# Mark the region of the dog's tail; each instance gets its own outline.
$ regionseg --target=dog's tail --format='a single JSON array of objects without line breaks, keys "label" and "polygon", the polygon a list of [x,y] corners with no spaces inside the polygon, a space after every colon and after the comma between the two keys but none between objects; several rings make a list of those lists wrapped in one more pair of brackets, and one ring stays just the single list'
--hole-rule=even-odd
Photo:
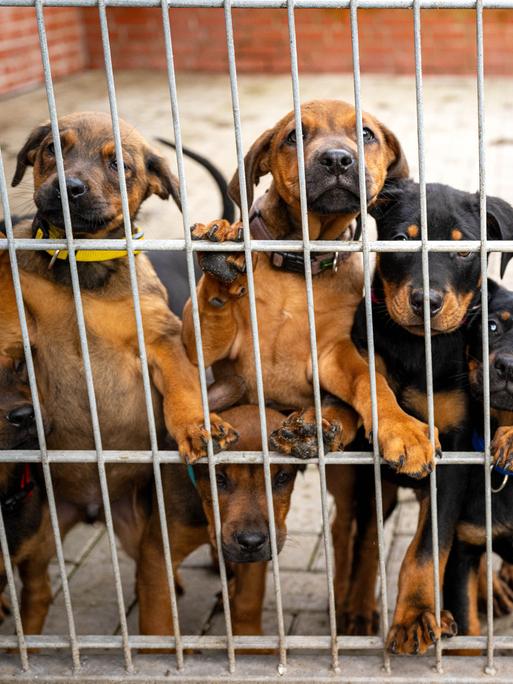
[{"label": "dog's tail", "polygon": [[[213,163],[203,156],[184,146],[182,148],[184,154],[204,167],[214,180],[219,189],[221,195],[223,207],[223,213],[222,217],[230,223],[233,223],[235,219],[235,209],[234,204],[228,194],[228,185],[226,180],[222,173]],[[159,137],[155,139],[162,144],[176,150],[176,144],[172,141]]]}]

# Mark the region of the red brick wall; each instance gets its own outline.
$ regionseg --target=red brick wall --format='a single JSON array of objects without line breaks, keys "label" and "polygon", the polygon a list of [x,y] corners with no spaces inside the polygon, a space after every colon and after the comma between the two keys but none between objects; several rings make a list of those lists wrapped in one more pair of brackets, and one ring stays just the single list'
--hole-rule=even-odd
[{"label": "red brick wall", "polygon": [[[290,70],[286,10],[237,10],[233,12],[238,72],[284,73]],[[423,37],[423,65],[425,73],[475,73],[475,14],[469,10],[427,10],[422,13]],[[390,73],[413,73],[412,13],[408,10],[360,10],[359,15],[362,71]],[[350,71],[352,66],[348,11],[322,10],[296,10],[296,22],[299,50],[300,72]],[[227,64],[223,11],[219,9],[174,9],[171,13],[176,68],[180,70],[226,72]],[[48,8],[46,12],[48,35],[54,75],[60,76],[89,67],[103,67],[97,9]],[[117,9],[108,9],[112,54],[116,68],[165,68],[164,49],[160,9]],[[42,78],[34,10],[29,8],[1,8],[0,13],[0,93],[34,84]],[[486,74],[513,74],[513,10],[487,10],[485,16]]]},{"label": "red brick wall", "polygon": [[[35,16],[35,10],[31,8],[0,8],[0,94],[25,88],[41,82],[42,78],[42,68]],[[45,13],[46,26],[53,76],[58,77],[84,69],[89,61],[85,43],[81,9],[72,8],[46,8]]]},{"label": "red brick wall", "polygon": [[[238,72],[284,73],[290,69],[286,10],[234,9],[233,14]],[[410,10],[359,10],[361,66],[365,72],[411,73],[413,69],[413,18]],[[426,73],[475,73],[475,13],[470,10],[430,10],[422,12],[423,64]],[[302,72],[350,71],[352,66],[348,10],[306,10],[296,10],[296,23],[299,51],[299,67]],[[171,14],[176,69],[218,72],[226,72],[227,66],[223,11],[215,9],[174,9]],[[110,9],[109,15],[112,37],[112,50],[117,67],[165,68],[160,9]],[[485,16],[486,69],[487,74],[513,74],[513,10],[487,10]],[[89,17],[87,33],[92,66],[101,66],[101,51],[99,47],[97,18],[84,10]]]}]

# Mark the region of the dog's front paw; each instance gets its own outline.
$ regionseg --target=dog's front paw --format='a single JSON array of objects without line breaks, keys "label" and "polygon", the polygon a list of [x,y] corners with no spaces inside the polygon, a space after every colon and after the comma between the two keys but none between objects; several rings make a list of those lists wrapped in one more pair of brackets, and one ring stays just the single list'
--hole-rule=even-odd
[{"label": "dog's front paw", "polygon": [[[386,418],[380,418],[378,440],[380,452],[387,464],[394,469],[397,473],[407,475],[416,479],[420,479],[431,473],[435,465],[434,452],[429,436],[429,429],[427,425],[410,416],[404,414],[400,417]],[[442,452],[438,438],[438,431],[435,427],[435,442],[437,454]]]},{"label": "dog's front paw", "polygon": [[[247,290],[245,278],[246,268],[245,255],[241,253],[199,252],[198,258],[201,269],[208,274],[228,287],[230,294],[239,297],[244,295]],[[206,224],[195,224],[191,229],[191,236],[193,240],[206,240],[217,243],[231,241],[240,243],[243,239],[243,230],[241,221],[231,224],[225,220],[219,220]]]},{"label": "dog's front paw", "polygon": [[214,454],[227,449],[231,445],[237,442],[240,434],[227,422],[214,413],[210,413],[211,429],[211,433],[213,442]]},{"label": "dog's front paw", "polygon": [[337,615],[337,630],[339,634],[357,636],[373,636],[378,634],[380,623],[380,614],[375,610],[368,612],[360,612],[344,611]]},{"label": "dog's front paw", "polygon": [[[179,433],[174,435],[181,458],[188,464],[193,464],[202,458],[208,456],[208,442],[209,434],[204,425],[199,423],[195,424],[190,424]],[[225,449],[231,444],[237,441],[239,435],[232,427],[232,426],[215,414],[211,414],[211,431],[214,454]]]},{"label": "dog's front paw", "polygon": [[[270,437],[271,448],[284,454],[303,459],[314,458],[318,456],[317,427],[314,407],[292,413],[283,423],[281,427],[274,431]],[[335,421],[331,422],[323,418],[322,423],[324,451],[340,451],[343,447],[343,432],[341,424]]]},{"label": "dog's front paw", "polygon": [[440,626],[437,625],[435,614],[427,610],[416,614],[401,623],[396,623],[391,627],[387,640],[387,650],[393,654],[412,655],[424,654],[430,646],[434,644],[442,638],[449,638],[457,634],[457,625],[451,613],[444,609],[441,613]]},{"label": "dog's front paw", "polygon": [[496,431],[491,445],[491,457],[495,467],[501,468],[505,470],[509,470],[513,469],[513,427],[499,427]]}]

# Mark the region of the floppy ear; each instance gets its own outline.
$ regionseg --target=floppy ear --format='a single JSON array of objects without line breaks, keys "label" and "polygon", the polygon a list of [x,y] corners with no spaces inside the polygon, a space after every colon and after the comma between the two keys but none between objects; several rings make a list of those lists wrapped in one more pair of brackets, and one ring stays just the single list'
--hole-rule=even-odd
[{"label": "floppy ear", "polygon": [[[260,177],[270,172],[270,144],[274,135],[274,129],[270,129],[266,131],[255,141],[246,155],[244,161],[246,184],[248,208],[253,204],[254,186],[258,185]],[[239,177],[239,173],[237,169],[228,186],[228,193],[231,199],[241,208],[241,199]]]},{"label": "floppy ear", "polygon": [[179,183],[177,178],[171,171],[165,159],[152,151],[148,151],[146,155],[146,167],[148,175],[149,190],[150,194],[155,194],[166,201],[170,195],[181,210]]},{"label": "floppy ear", "polygon": [[43,140],[51,131],[51,127],[49,123],[40,126],[34,129],[25,143],[17,155],[17,166],[11,183],[13,187],[17,186],[23,178],[27,166],[33,166],[37,150]]},{"label": "floppy ear", "polygon": [[[487,209],[487,232],[489,237],[496,240],[509,239],[513,239],[513,207],[501,198],[489,196],[486,203]],[[513,252],[506,252],[501,255],[500,277],[502,278],[509,262],[513,257]],[[479,196],[477,198],[479,202]]]},{"label": "floppy ear", "polygon": [[409,177],[409,167],[406,157],[397,137],[384,125],[380,124],[388,148],[390,152],[390,161],[387,170],[387,180],[401,179],[405,179]]}]

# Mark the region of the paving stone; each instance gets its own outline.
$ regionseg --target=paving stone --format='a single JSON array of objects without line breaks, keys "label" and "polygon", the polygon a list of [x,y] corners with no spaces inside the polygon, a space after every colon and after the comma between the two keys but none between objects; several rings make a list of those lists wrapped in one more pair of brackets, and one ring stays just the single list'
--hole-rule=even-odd
[{"label": "paving stone", "polygon": [[[264,610],[262,616],[262,623],[263,633],[266,635],[278,635],[278,626],[276,611]],[[209,635],[226,635],[226,625],[223,612],[219,611],[214,614],[205,633]],[[285,633],[288,634],[293,621],[293,614],[284,610],[284,621]]]},{"label": "paving stone", "polygon": [[[289,513],[287,525],[290,533],[304,533],[308,534],[321,532],[322,526],[322,516],[320,498],[320,491],[319,474],[317,468],[309,466],[305,472],[298,475],[292,497],[291,508]],[[329,499],[331,508],[331,496]]]},{"label": "paving stone", "polygon": [[[295,612],[303,610],[313,611],[318,610],[324,610],[327,605],[327,585],[325,575],[320,573],[304,572],[286,572],[280,573],[282,589],[282,602],[284,610]],[[275,598],[272,575],[269,572],[268,584],[265,605],[268,608],[275,608]]]},{"label": "paving stone", "polygon": [[415,498],[413,500],[399,503],[398,510],[396,532],[399,534],[408,534],[413,535],[417,528],[418,523],[419,505]]},{"label": "paving stone", "polygon": [[279,556],[279,562],[280,570],[286,571],[287,570],[308,570],[318,542],[318,535],[312,534],[301,534],[293,533],[288,535],[286,542]]}]

